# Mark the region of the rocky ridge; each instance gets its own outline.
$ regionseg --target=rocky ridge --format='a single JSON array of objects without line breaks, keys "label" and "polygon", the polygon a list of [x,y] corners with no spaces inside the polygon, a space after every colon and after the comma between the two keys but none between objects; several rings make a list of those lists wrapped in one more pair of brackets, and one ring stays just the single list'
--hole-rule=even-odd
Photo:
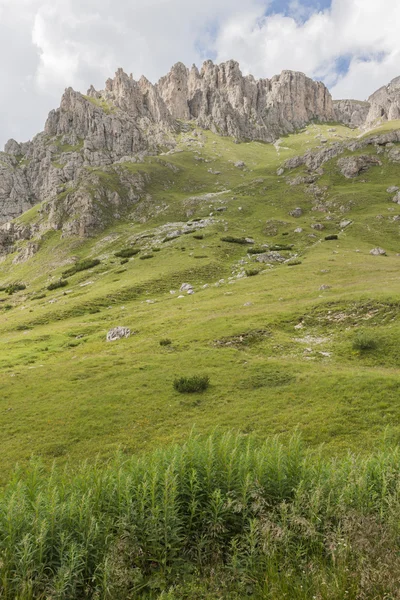
[{"label": "rocky ridge", "polygon": [[[218,66],[207,60],[199,71],[194,65],[190,70],[179,62],[155,86],[143,77],[138,82],[119,68],[114,78],[107,80],[104,91],[96,91],[92,85],[85,96],[69,88],[65,91],[59,108],[50,112],[43,131],[31,141],[21,144],[9,139],[0,158],[0,253],[11,252],[17,240],[29,240],[49,229],[62,230],[63,235],[87,236],[126,214],[144,198],[149,175],[124,168],[125,163],[142,162],[145,155],[154,155],[174,149],[178,132],[185,130],[186,122],[193,121],[197,127],[210,130],[221,135],[234,137],[237,141],[252,140],[275,142],[281,135],[289,133],[315,120],[322,122],[337,121],[353,127],[360,127],[399,117],[400,111],[400,78],[378,91],[365,103],[349,100],[333,102],[327,87],[297,72],[285,71],[271,79],[256,79],[251,75],[243,76],[237,63],[231,60]],[[342,152],[343,144],[336,144],[318,153],[309,153],[303,160],[310,170]],[[9,222],[40,202],[40,224],[28,226]],[[33,241],[24,253],[29,257],[39,245]]]}]

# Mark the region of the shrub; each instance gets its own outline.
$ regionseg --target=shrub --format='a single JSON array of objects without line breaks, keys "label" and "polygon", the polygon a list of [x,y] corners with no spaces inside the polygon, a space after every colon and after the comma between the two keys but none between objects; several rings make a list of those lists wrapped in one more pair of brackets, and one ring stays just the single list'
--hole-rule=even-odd
[{"label": "shrub", "polygon": [[50,291],[65,287],[66,286],[68,285],[68,280],[64,279],[60,279],[60,280],[54,282],[50,284],[47,288]]},{"label": "shrub", "polygon": [[197,393],[205,391],[209,386],[209,376],[205,375],[202,376],[198,375],[188,377],[184,377],[176,378],[173,385],[175,390],[181,393]]},{"label": "shrub", "polygon": [[161,250],[162,249],[158,248],[155,247],[151,249],[153,253],[154,252],[160,252]]},{"label": "shrub", "polygon": [[32,296],[31,300],[34,301],[32,300],[37,300],[42,299],[46,297],[46,294],[45,293],[42,293],[38,294],[34,296]]},{"label": "shrub", "polygon": [[119,258],[129,258],[136,255],[140,252],[140,249],[134,248],[125,248],[115,253],[115,256]]},{"label": "shrub", "polygon": [[90,269],[94,267],[99,265],[101,261],[98,259],[85,259],[80,261],[79,261],[69,269],[62,273],[62,276],[65,277],[71,276],[79,272]]},{"label": "shrub", "polygon": [[372,333],[365,331],[358,331],[355,336],[352,343],[353,349],[358,351],[363,352],[376,349],[377,345],[377,342],[375,338]]},{"label": "shrub", "polygon": [[247,269],[249,270],[245,270],[246,276],[249,277],[255,276],[259,274],[259,270],[257,269]]},{"label": "shrub", "polygon": [[192,237],[197,240],[202,240],[204,239],[204,235],[202,234],[196,234]]},{"label": "shrub", "polygon": [[287,262],[288,267],[289,266],[294,266],[302,264],[302,261],[298,259],[292,259]]},{"label": "shrub", "polygon": [[7,285],[4,290],[8,295],[11,295],[19,291],[25,290],[26,289],[26,285],[21,283],[14,283]]},{"label": "shrub", "polygon": [[141,256],[140,255],[140,260],[144,260],[153,258],[153,254],[145,254]]},{"label": "shrub", "polygon": [[248,238],[238,238],[231,236],[226,236],[221,238],[220,237],[221,241],[231,243],[241,244],[244,245],[251,244],[254,242],[248,241]]},{"label": "shrub", "polygon": [[338,236],[337,234],[333,234],[331,235],[325,236],[325,241],[338,240]]},{"label": "shrub", "polygon": [[126,258],[120,261],[121,266],[122,265],[126,264],[130,261],[128,260],[130,259]]},{"label": "shrub", "polygon": [[252,255],[255,254],[261,254],[266,252],[267,250],[266,248],[256,247],[252,247],[254,248],[249,248],[247,251],[247,253]]},{"label": "shrub", "polygon": [[271,252],[272,251],[287,251],[292,249],[293,248],[293,244],[289,245],[285,244],[276,244],[270,247]]},{"label": "shrub", "polygon": [[168,346],[172,344],[172,340],[168,338],[166,338],[161,340],[160,340],[159,344],[161,345],[159,346]]}]

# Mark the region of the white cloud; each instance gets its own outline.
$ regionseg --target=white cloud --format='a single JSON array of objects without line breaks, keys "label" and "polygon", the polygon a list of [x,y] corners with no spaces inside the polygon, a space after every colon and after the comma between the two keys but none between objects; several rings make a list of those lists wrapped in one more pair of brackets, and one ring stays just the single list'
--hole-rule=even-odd
[{"label": "white cloud", "polygon": [[[257,76],[270,76],[284,69],[301,70],[311,76],[323,79],[331,88],[334,97],[351,97],[363,99],[396,76],[400,74],[398,59],[400,51],[400,37],[397,32],[400,19],[400,3],[396,0],[332,0],[331,8],[311,14],[304,20],[301,2],[295,0],[290,5],[295,14],[287,16],[277,14],[265,16],[261,11],[250,19],[240,20],[234,15],[224,24],[215,45],[218,60],[225,60],[233,56],[240,62],[246,72],[251,72]],[[351,56],[348,74],[337,73],[337,58]]]},{"label": "white cloud", "polygon": [[[287,13],[265,16],[270,0],[203,0],[196,2],[185,0],[0,0],[0,51],[3,58],[0,64],[0,145],[9,137],[25,140],[42,128],[47,112],[58,104],[64,88],[70,85],[84,92],[92,82],[99,89],[120,65],[138,79],[142,73],[154,82],[177,61],[199,64],[204,58],[213,57],[218,61],[234,58],[241,63],[243,71],[259,77],[269,77],[285,69],[296,69],[323,80],[330,86],[335,97],[364,98],[399,74],[400,37],[396,29],[400,19],[400,0],[332,0],[331,9],[314,12],[301,0],[286,1]],[[340,75],[337,71],[337,58],[348,56],[350,64],[348,74]]]}]

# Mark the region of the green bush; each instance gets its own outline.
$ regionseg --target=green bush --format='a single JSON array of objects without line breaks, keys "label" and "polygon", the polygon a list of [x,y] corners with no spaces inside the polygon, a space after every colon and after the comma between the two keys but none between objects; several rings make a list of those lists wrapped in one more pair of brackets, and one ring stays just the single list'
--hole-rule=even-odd
[{"label": "green bush", "polygon": [[46,294],[45,293],[41,293],[31,297],[32,302],[33,300],[37,300],[42,299],[46,297]]},{"label": "green bush", "polygon": [[68,280],[64,279],[60,279],[60,280],[54,282],[50,284],[47,288],[50,291],[65,287],[66,286],[68,285]]},{"label": "green bush", "polygon": [[339,240],[338,239],[338,235],[336,234],[331,234],[333,235],[329,235],[325,236],[325,241]]},{"label": "green bush", "polygon": [[202,240],[204,239],[204,235],[202,234],[197,234],[193,235],[193,238],[197,240]]},{"label": "green bush", "polygon": [[302,261],[298,259],[292,259],[285,263],[289,266],[293,266],[300,265],[302,264]]},{"label": "green bush", "polygon": [[153,254],[144,254],[144,255],[139,256],[140,260],[145,260],[150,259],[154,257]]},{"label": "green bush", "polygon": [[239,238],[231,236],[226,236],[221,238],[220,237],[221,241],[231,243],[246,245],[254,243],[252,242],[247,241],[247,238]]},{"label": "green bush", "polygon": [[160,340],[159,344],[161,345],[159,346],[168,346],[172,344],[172,340],[168,339],[170,338],[167,338]]},{"label": "green bush", "polygon": [[258,254],[262,254],[266,252],[267,250],[266,248],[256,247],[252,247],[254,248],[249,248],[247,251],[247,253],[253,255]]},{"label": "green bush", "polygon": [[90,269],[98,265],[102,262],[98,259],[85,259],[80,261],[79,261],[73,265],[73,266],[62,273],[62,276],[65,277],[71,276],[79,272]]},{"label": "green bush", "polygon": [[130,261],[128,260],[130,259],[126,258],[120,261],[121,266],[122,265],[126,264]]},{"label": "green bush", "polygon": [[352,345],[353,349],[358,351],[363,352],[376,349],[378,344],[376,339],[374,335],[367,331],[360,330],[356,334],[353,340]]},{"label": "green bush", "polygon": [[291,245],[285,244],[276,244],[268,248],[272,251],[288,251],[292,249],[294,245],[292,243]]},{"label": "green bush", "polygon": [[21,283],[14,283],[7,285],[4,289],[4,290],[8,295],[12,295],[15,293],[26,289],[26,285]]},{"label": "green bush", "polygon": [[196,375],[189,377],[181,377],[175,379],[173,385],[175,390],[181,393],[197,393],[205,391],[209,386],[210,383],[209,376],[205,375],[202,376]]},{"label": "green bush", "polygon": [[141,249],[133,248],[125,248],[115,253],[115,256],[119,258],[129,258],[139,254],[140,250]]},{"label": "green bush", "polygon": [[260,271],[257,269],[249,269],[245,270],[246,277],[250,277],[258,275]]}]

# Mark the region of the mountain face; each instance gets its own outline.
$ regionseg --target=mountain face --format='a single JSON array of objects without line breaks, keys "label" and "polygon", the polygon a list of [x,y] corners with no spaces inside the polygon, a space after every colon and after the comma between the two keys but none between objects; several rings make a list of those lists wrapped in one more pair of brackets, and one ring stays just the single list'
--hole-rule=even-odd
[{"label": "mountain face", "polygon": [[138,82],[119,69],[114,78],[107,80],[104,91],[96,91],[92,86],[85,95],[68,88],[63,95],[59,109],[50,112],[43,132],[27,143],[20,144],[13,140],[7,142],[4,153],[0,153],[0,226],[0,247],[3,252],[12,248],[13,239],[30,238],[32,233],[16,225],[6,224],[37,204],[41,203],[42,230],[61,229],[63,234],[86,236],[126,214],[142,199],[148,179],[146,173],[134,173],[125,167],[131,163],[143,162],[145,156],[174,151],[178,133],[188,127],[187,122],[192,121],[197,127],[210,130],[223,136],[233,136],[237,141],[254,140],[274,143],[280,136],[291,132],[315,120],[322,122],[336,121],[352,127],[369,127],[380,121],[400,118],[400,78],[378,91],[365,103],[349,100],[333,102],[330,93],[322,83],[313,81],[301,73],[285,71],[271,79],[256,80],[253,76],[243,76],[237,63],[231,60],[218,66],[207,60],[199,71],[194,65],[190,70],[180,62],[154,86],[143,76]]}]

